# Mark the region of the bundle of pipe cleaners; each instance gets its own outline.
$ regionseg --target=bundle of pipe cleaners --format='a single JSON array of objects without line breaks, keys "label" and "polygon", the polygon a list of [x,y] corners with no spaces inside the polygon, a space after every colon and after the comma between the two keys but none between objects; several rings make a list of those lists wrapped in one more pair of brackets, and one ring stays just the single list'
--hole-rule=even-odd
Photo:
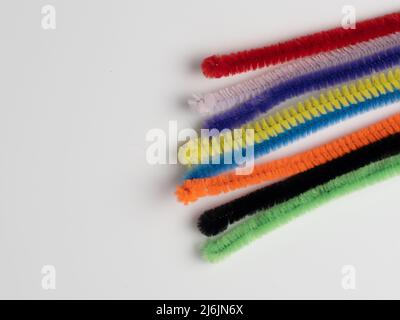
[{"label": "bundle of pipe cleaners", "polygon": [[[235,154],[242,156],[250,150],[252,161],[312,133],[365,112],[383,107],[400,100],[400,13],[394,13],[356,23],[356,29],[338,28],[322,31],[265,47],[227,54],[210,56],[202,62],[202,71],[206,77],[218,78],[265,68],[262,74],[223,89],[205,94],[195,94],[188,104],[193,110],[209,115],[201,127],[209,130],[209,135],[191,139],[181,146],[179,152],[188,168],[182,183],[176,190],[177,199],[184,204],[192,203],[203,197],[216,195],[272,181],[277,181],[223,205],[208,210],[199,217],[198,228],[208,239],[201,249],[203,257],[209,261],[217,261],[234,252],[250,242],[314,208],[340,196],[391,177],[400,173],[400,112],[367,127],[311,149],[278,160],[253,163],[252,170],[242,173],[243,162],[236,161]],[[293,98],[300,100],[293,105],[286,103]]]}]

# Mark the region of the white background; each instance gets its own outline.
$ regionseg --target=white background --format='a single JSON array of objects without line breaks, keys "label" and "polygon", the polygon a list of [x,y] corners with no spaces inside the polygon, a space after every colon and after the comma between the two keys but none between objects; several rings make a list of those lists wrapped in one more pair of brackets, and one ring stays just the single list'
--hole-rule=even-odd
[{"label": "white background", "polygon": [[[355,5],[360,20],[400,9],[397,1],[360,0],[356,1],[286,0],[275,1],[189,0],[152,1],[48,0],[2,0],[0,6],[0,255],[0,298],[133,298],[137,299],[290,298],[400,298],[400,237],[398,232],[400,224],[398,194],[400,178],[396,178],[337,200],[314,211],[261,239],[219,264],[209,264],[201,260],[197,249],[204,239],[195,227],[196,217],[205,209],[235,197],[240,193],[204,200],[186,207],[176,202],[173,192],[183,171],[178,165],[150,166],[146,160],[146,133],[153,128],[168,130],[168,120],[177,120],[180,129],[199,126],[200,118],[184,105],[191,92],[201,92],[221,87],[238,79],[208,80],[201,75],[198,66],[202,58],[210,54],[257,46],[340,25],[343,5]],[[272,159],[317,145],[399,111],[400,105],[395,105],[336,126],[270,155]],[[56,7],[57,29],[48,31],[41,29],[41,9],[46,3]],[[54,265],[56,269],[56,290],[42,290],[42,265]],[[356,269],[356,290],[344,290],[341,286],[343,265],[353,265]]]}]

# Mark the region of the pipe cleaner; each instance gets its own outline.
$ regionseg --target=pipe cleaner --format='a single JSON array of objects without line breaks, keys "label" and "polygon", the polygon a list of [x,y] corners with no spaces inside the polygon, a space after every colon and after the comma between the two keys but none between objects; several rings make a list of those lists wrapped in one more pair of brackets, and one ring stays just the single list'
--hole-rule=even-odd
[{"label": "pipe cleaner", "polygon": [[400,132],[383,139],[355,150],[331,161],[313,168],[284,180],[263,188],[218,207],[206,211],[199,217],[198,224],[199,230],[204,234],[209,236],[218,234],[226,229],[229,225],[261,210],[265,210],[273,206],[286,201],[329,181],[374,162],[386,158],[396,155],[400,153]]},{"label": "pipe cleaner", "polygon": [[382,181],[400,173],[400,156],[398,155],[387,159],[381,160],[347,174],[341,176],[278,205],[266,210],[261,210],[251,217],[227,231],[219,236],[209,239],[204,245],[201,250],[204,258],[209,261],[217,261],[233,253],[257,238],[265,234],[270,232],[284,224],[314,208],[318,207],[329,201],[372,184]]},{"label": "pipe cleaner", "polygon": [[261,48],[242,51],[234,53],[222,55],[214,55],[204,59],[201,66],[203,73],[206,77],[217,78],[253,70],[272,65],[340,48],[357,43],[370,40],[396,32],[400,30],[400,15],[398,12],[359,22],[356,29],[345,29],[341,27],[319,32]]},{"label": "pipe cleaner", "polygon": [[380,140],[396,133],[400,133],[400,112],[390,117],[377,123],[313,149],[291,156],[273,161],[255,165],[253,172],[248,175],[237,175],[233,172],[228,173],[213,177],[187,180],[181,185],[177,187],[176,193],[177,199],[185,204],[196,201],[198,199],[205,196],[217,195],[221,193],[233,191],[237,189],[259,184],[270,180],[281,179],[300,173],[337,158],[345,154],[358,149],[366,145]]},{"label": "pipe cleaner", "polygon": [[295,77],[289,80],[280,83],[263,92],[255,97],[235,107],[220,114],[215,115],[206,120],[203,125],[203,128],[222,130],[227,128],[230,129],[236,128],[268,111],[272,108],[287,100],[306,93],[310,91],[315,91],[375,73],[394,66],[400,64],[400,47],[396,46],[387,50],[349,62],[327,68]]},{"label": "pipe cleaner", "polygon": [[[295,140],[311,133],[367,111],[384,106],[400,99],[400,68],[395,71],[391,70],[385,75],[384,73],[344,86],[340,89],[330,90],[326,93],[321,95],[319,99],[311,98],[299,103],[296,108],[290,107],[277,112],[274,116],[260,119],[245,126],[245,129],[254,129],[254,159],[290,143]],[[213,147],[211,155],[219,158],[220,162],[205,163],[196,165],[187,172],[184,179],[203,178],[213,176],[225,171],[236,168],[238,164],[233,161],[229,162],[223,162],[227,151],[243,148],[243,139],[235,140],[221,136],[222,144],[218,146],[215,136],[209,144],[209,149],[197,146],[194,151],[201,150],[197,157],[202,158]],[[184,150],[189,158],[193,149]],[[221,149],[224,153],[221,156]]]},{"label": "pipe cleaner", "polygon": [[271,68],[262,74],[253,78],[245,80],[225,88],[204,94],[193,94],[193,98],[188,101],[189,106],[194,110],[201,113],[216,113],[224,111],[240,104],[256,96],[282,82],[287,81],[295,77],[347,62],[353,61],[366,56],[385,50],[400,44],[400,33],[390,34],[390,35],[355,44],[347,47],[296,60]]}]

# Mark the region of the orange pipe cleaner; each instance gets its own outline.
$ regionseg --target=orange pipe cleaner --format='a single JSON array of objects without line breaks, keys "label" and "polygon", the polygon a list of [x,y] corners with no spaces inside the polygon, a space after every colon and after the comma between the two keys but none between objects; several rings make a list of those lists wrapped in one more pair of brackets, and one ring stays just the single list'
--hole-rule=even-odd
[{"label": "orange pipe cleaner", "polygon": [[393,116],[350,134],[323,145],[301,153],[288,157],[269,162],[256,165],[252,173],[248,175],[237,175],[233,172],[231,172],[214,177],[185,180],[183,184],[177,187],[176,193],[177,199],[185,204],[193,202],[202,197],[229,192],[237,189],[259,184],[271,180],[285,178],[308,170],[342,156],[350,152],[387,137],[393,134],[400,132],[400,112]]}]

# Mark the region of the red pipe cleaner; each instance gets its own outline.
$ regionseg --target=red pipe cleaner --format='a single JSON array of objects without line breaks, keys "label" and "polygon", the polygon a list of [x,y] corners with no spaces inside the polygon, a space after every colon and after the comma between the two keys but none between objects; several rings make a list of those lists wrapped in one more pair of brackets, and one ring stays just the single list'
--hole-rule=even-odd
[{"label": "red pipe cleaner", "polygon": [[361,42],[366,41],[400,31],[400,13],[394,13],[363,21],[357,23],[356,29],[345,29],[341,27],[315,33],[265,47],[237,52],[223,55],[213,55],[203,60],[201,67],[205,76],[211,78],[218,78],[235,74],[249,71],[268,66],[273,65],[308,56],[341,48]]}]

